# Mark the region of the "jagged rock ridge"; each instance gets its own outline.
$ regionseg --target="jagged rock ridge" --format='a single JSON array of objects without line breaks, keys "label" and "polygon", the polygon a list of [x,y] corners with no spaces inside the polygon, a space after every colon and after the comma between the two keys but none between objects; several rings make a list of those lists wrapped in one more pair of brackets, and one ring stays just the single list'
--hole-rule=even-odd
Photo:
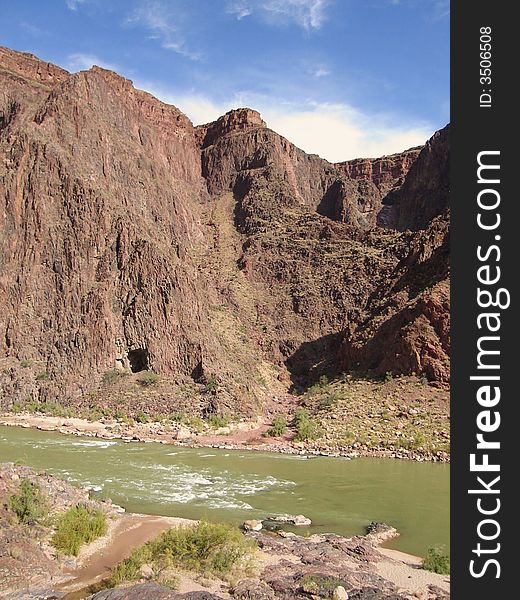
[{"label": "jagged rock ridge", "polygon": [[[448,380],[447,239],[434,231],[447,226],[447,132],[436,134],[425,147],[380,159],[364,159],[333,165],[315,155],[310,156],[267,127],[256,110],[235,109],[209,125],[196,127],[177,109],[133,88],[130,81],[98,67],[72,75],[31,55],[0,49],[0,188],[4,204],[0,217],[1,304],[0,353],[12,362],[2,382],[9,402],[28,391],[18,385],[19,362],[38,361],[46,375],[29,389],[31,396],[79,398],[93,389],[108,369],[153,370],[174,382],[203,381],[214,375],[227,391],[224,403],[230,411],[248,411],[272,385],[289,378],[302,386],[316,374],[341,368],[423,372],[436,381]],[[406,336],[407,352],[420,358],[402,360],[402,346],[378,361],[377,348],[425,317],[430,325],[427,333]],[[439,256],[430,273],[425,267],[427,254]],[[209,399],[209,409],[216,410],[214,397]]]}]

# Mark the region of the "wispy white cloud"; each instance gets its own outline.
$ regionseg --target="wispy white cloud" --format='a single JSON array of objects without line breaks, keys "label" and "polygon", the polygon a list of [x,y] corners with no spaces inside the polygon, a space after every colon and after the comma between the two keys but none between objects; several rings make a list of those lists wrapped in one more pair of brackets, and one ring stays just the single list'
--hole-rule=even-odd
[{"label": "wispy white cloud", "polygon": [[23,22],[20,22],[20,27],[27,33],[28,33],[33,36],[41,36],[48,35],[47,31],[36,26],[31,23],[25,21],[21,21]]},{"label": "wispy white cloud", "polygon": [[139,26],[145,28],[149,33],[149,38],[158,40],[161,45],[164,49],[171,50],[177,53],[193,60],[199,60],[202,54],[189,48],[174,16],[171,12],[171,5],[169,6],[165,3],[157,0],[155,1],[143,1],[127,19],[126,23],[131,26]]},{"label": "wispy white cloud", "polygon": [[66,0],[66,4],[69,9],[74,11],[77,10],[78,6],[85,3],[88,0]]},{"label": "wispy white cloud", "polygon": [[73,53],[68,56],[65,66],[68,70],[73,72],[90,69],[94,65],[113,71],[121,72],[121,68],[117,65],[109,63],[95,55],[82,53]]},{"label": "wispy white cloud", "polygon": [[333,0],[228,0],[226,8],[226,12],[240,20],[251,15],[257,15],[263,20],[271,24],[280,24],[295,23],[307,30],[317,29],[321,28],[327,18],[326,9]]},{"label": "wispy white cloud", "polygon": [[430,123],[410,121],[394,114],[373,114],[364,112],[344,103],[332,104],[308,101],[298,103],[284,102],[277,98],[251,93],[240,93],[225,101],[216,101],[203,95],[172,90],[145,82],[136,82],[136,86],[145,89],[165,102],[173,104],[186,113],[195,124],[201,124],[213,121],[231,109],[246,106],[259,110],[270,128],[276,131],[307,152],[317,154],[332,162],[336,162],[359,157],[376,157],[394,153],[415,146],[423,144],[434,132],[434,127]]},{"label": "wispy white cloud", "polygon": [[318,66],[312,73],[314,77],[319,78],[325,77],[331,74],[331,72],[327,67],[323,66]]}]

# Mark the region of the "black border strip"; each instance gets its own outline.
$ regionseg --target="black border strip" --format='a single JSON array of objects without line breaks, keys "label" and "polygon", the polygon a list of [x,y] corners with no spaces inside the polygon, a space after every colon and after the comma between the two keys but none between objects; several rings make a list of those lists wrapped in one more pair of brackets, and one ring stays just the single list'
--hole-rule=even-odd
[{"label": "black border strip", "polygon": [[[515,59],[519,54],[516,43],[519,36],[513,10],[518,5],[507,1],[458,0],[451,5],[451,187],[452,235],[452,383],[451,547],[452,597],[456,600],[496,600],[516,597],[513,560],[517,553],[513,547],[516,525],[510,509],[519,504],[512,487],[520,479],[512,440],[519,437],[516,407],[520,399],[514,376],[520,354],[516,338],[520,331],[516,314],[516,298],[513,291],[519,269],[515,259],[518,252],[516,215],[520,192],[512,189],[515,178],[520,179],[520,167],[516,165],[518,151],[513,151],[513,137],[519,136],[518,117],[513,113],[514,87],[517,83]],[[478,306],[478,287],[496,296],[500,288],[511,291],[511,305],[507,308]],[[486,440],[500,442],[500,449],[476,449],[479,412],[481,425],[495,430],[484,434]],[[486,48],[486,27],[491,28],[491,82],[481,78],[488,65],[480,47]],[[475,453],[475,463],[482,463],[486,453],[490,464],[498,466],[500,471],[470,471],[470,455]],[[501,153],[479,155],[482,163],[499,165],[500,169],[480,171],[482,182],[478,182],[478,153],[490,151]],[[480,200],[491,205],[493,198],[500,201],[495,209],[484,210],[478,206],[478,194],[484,190]],[[478,368],[478,339],[484,347],[501,353],[481,355],[481,368]],[[495,279],[500,268],[500,280],[495,284],[482,284],[478,278],[479,268],[488,265],[489,269],[480,270],[481,279]],[[479,212],[482,224],[494,224],[499,213],[501,222],[496,228],[487,230],[477,225]],[[479,330],[477,319],[481,313],[498,313],[498,318],[481,318]],[[492,322],[501,329],[491,334],[487,326]],[[493,406],[496,393],[495,386],[500,388],[500,401]],[[482,336],[495,336],[499,339],[482,341]],[[505,305],[507,296],[503,291],[500,304]],[[490,487],[487,494],[478,477]],[[483,405],[477,400],[478,391],[483,388],[481,398]],[[490,375],[499,376],[499,380],[488,379]],[[486,295],[481,295],[481,304],[485,304]],[[485,395],[488,384],[492,396]],[[498,475],[500,480],[490,485]],[[472,376],[488,378],[476,380]],[[475,494],[467,490],[481,490]]]}]

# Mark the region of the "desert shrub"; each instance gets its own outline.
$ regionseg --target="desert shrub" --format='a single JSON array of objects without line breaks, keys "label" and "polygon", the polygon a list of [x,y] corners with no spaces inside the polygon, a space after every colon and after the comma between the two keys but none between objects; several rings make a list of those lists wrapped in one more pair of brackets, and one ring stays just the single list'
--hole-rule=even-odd
[{"label": "desert shrub", "polygon": [[445,554],[442,547],[432,547],[427,550],[425,558],[423,560],[422,565],[423,569],[444,575],[450,575],[450,559],[449,555]]},{"label": "desert shrub", "polygon": [[313,419],[307,409],[299,408],[295,413],[293,420],[293,424],[296,428],[295,441],[310,441],[319,438],[322,434],[322,430],[318,422]]},{"label": "desert shrub", "polygon": [[204,385],[204,393],[214,395],[216,395],[218,391],[219,386],[218,381],[215,375],[210,375],[210,376],[206,378]]},{"label": "desert shrub", "polygon": [[317,422],[313,420],[301,422],[297,429],[296,435],[294,439],[297,441],[309,441],[317,439],[322,436],[322,430],[320,426]]},{"label": "desert shrub", "polygon": [[305,395],[311,397],[322,391],[329,385],[329,379],[327,375],[322,375],[318,380],[318,381],[308,388]]},{"label": "desert shrub", "polygon": [[286,432],[287,426],[286,420],[282,417],[278,416],[279,417],[275,417],[270,427],[266,432],[266,435],[272,437],[280,437]]},{"label": "desert shrub", "polygon": [[147,387],[157,385],[160,380],[160,376],[156,373],[152,371],[147,371],[138,378],[138,382],[140,386]]},{"label": "desert shrub", "polygon": [[210,415],[207,419],[207,421],[210,426],[210,427],[215,428],[225,427],[230,424],[228,423],[230,422],[229,418],[222,415]]},{"label": "desert shrub", "polygon": [[99,421],[105,416],[101,409],[94,407],[89,407],[79,411],[76,415],[80,418],[93,422]]},{"label": "desert shrub", "polygon": [[326,410],[332,408],[339,399],[339,394],[336,392],[330,392],[319,399],[318,406],[320,410]]},{"label": "desert shrub", "polygon": [[30,360],[23,360],[20,362],[20,366],[23,368],[26,368],[31,366],[32,365],[32,361]]},{"label": "desert shrub", "polygon": [[69,418],[78,414],[72,408],[68,408],[63,406],[57,402],[44,402],[40,403],[38,411],[43,413],[47,415]]},{"label": "desert shrub", "polygon": [[178,413],[173,413],[168,417],[170,421],[175,423],[179,423],[196,431],[201,432],[204,428],[204,422],[200,417],[192,415],[182,412]]},{"label": "desert shrub", "polygon": [[19,522],[23,524],[32,525],[41,522],[47,513],[47,501],[38,484],[33,482],[26,478],[20,481],[18,492],[10,496],[8,503],[10,508],[15,514]]},{"label": "desert shrub", "polygon": [[103,383],[108,385],[113,384],[119,380],[119,379],[127,374],[123,371],[114,368],[105,372],[103,375],[102,380]]},{"label": "desert shrub", "polygon": [[176,527],[164,532],[154,540],[133,551],[131,555],[116,566],[112,571],[111,584],[115,585],[127,581],[139,579],[141,566],[149,563],[156,572],[175,566],[227,578],[234,570],[245,568],[247,562],[251,557],[257,544],[252,540],[243,536],[237,528],[227,524],[202,522],[185,527]]},{"label": "desert shrub", "polygon": [[140,570],[143,565],[152,562],[153,558],[151,553],[150,542],[141,547],[134,550],[130,556],[119,563],[113,568],[109,581],[110,585],[118,585],[130,581],[136,580],[140,578]]},{"label": "desert shrub", "polygon": [[298,408],[295,412],[294,416],[293,417],[293,425],[298,426],[298,424],[311,418],[308,410],[304,408]]},{"label": "desert shrub", "polygon": [[144,412],[143,411],[139,411],[135,416],[135,420],[137,423],[144,424],[148,423],[150,420],[149,416]]},{"label": "desert shrub", "polygon": [[15,414],[22,412],[22,407],[20,403],[18,402],[14,402],[11,407],[11,412]]},{"label": "desert shrub", "polygon": [[321,387],[324,387],[328,385],[329,383],[329,379],[327,375],[321,375],[318,382]]},{"label": "desert shrub", "polygon": [[77,556],[82,545],[87,544],[93,541],[107,532],[107,522],[105,513],[102,510],[88,507],[84,505],[79,504],[69,509],[59,517],[56,526],[56,531],[51,541],[52,545],[60,552],[67,555]]},{"label": "desert shrub", "polygon": [[113,416],[117,420],[124,421],[129,416],[121,409],[116,409]]},{"label": "desert shrub", "polygon": [[39,372],[36,376],[36,380],[41,381],[50,379],[49,378],[49,374],[45,371],[41,371],[43,372]]}]

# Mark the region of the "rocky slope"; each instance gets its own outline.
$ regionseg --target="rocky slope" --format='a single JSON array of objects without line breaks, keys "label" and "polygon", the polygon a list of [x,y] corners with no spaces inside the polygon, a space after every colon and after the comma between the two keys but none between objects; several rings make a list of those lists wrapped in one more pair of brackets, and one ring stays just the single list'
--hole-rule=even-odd
[{"label": "rocky slope", "polygon": [[134,88],[129,80],[98,67],[72,75],[31,55],[0,48],[0,193],[4,207],[0,213],[0,339],[2,407],[33,399],[99,402],[105,392],[101,381],[113,369],[136,372],[154,370],[162,379],[161,404],[174,410],[185,386],[199,386],[198,411],[256,412],[270,394],[291,384],[303,387],[320,374],[356,369],[424,374],[433,381],[447,381],[449,346],[447,274],[447,130],[438,133],[423,147],[385,158],[350,161],[335,165],[299,149],[266,126],[257,112],[246,108],[232,111],[211,124],[195,127],[178,109]]},{"label": "rocky slope", "polygon": [[[38,473],[29,467],[19,466],[9,463],[1,463],[0,471],[0,598],[21,599],[54,597],[52,589],[63,577],[63,569],[74,563],[73,557],[61,557],[50,543],[56,517],[72,507],[79,505],[101,510],[112,520],[118,519],[123,511],[109,501],[100,502],[90,499],[88,490],[76,487],[65,481],[56,478],[43,472]],[[36,522],[20,523],[10,505],[11,495],[20,493],[20,485],[26,479],[39,488],[44,506],[42,517]],[[34,510],[34,502],[28,506]],[[32,590],[30,594],[28,588]]]}]

